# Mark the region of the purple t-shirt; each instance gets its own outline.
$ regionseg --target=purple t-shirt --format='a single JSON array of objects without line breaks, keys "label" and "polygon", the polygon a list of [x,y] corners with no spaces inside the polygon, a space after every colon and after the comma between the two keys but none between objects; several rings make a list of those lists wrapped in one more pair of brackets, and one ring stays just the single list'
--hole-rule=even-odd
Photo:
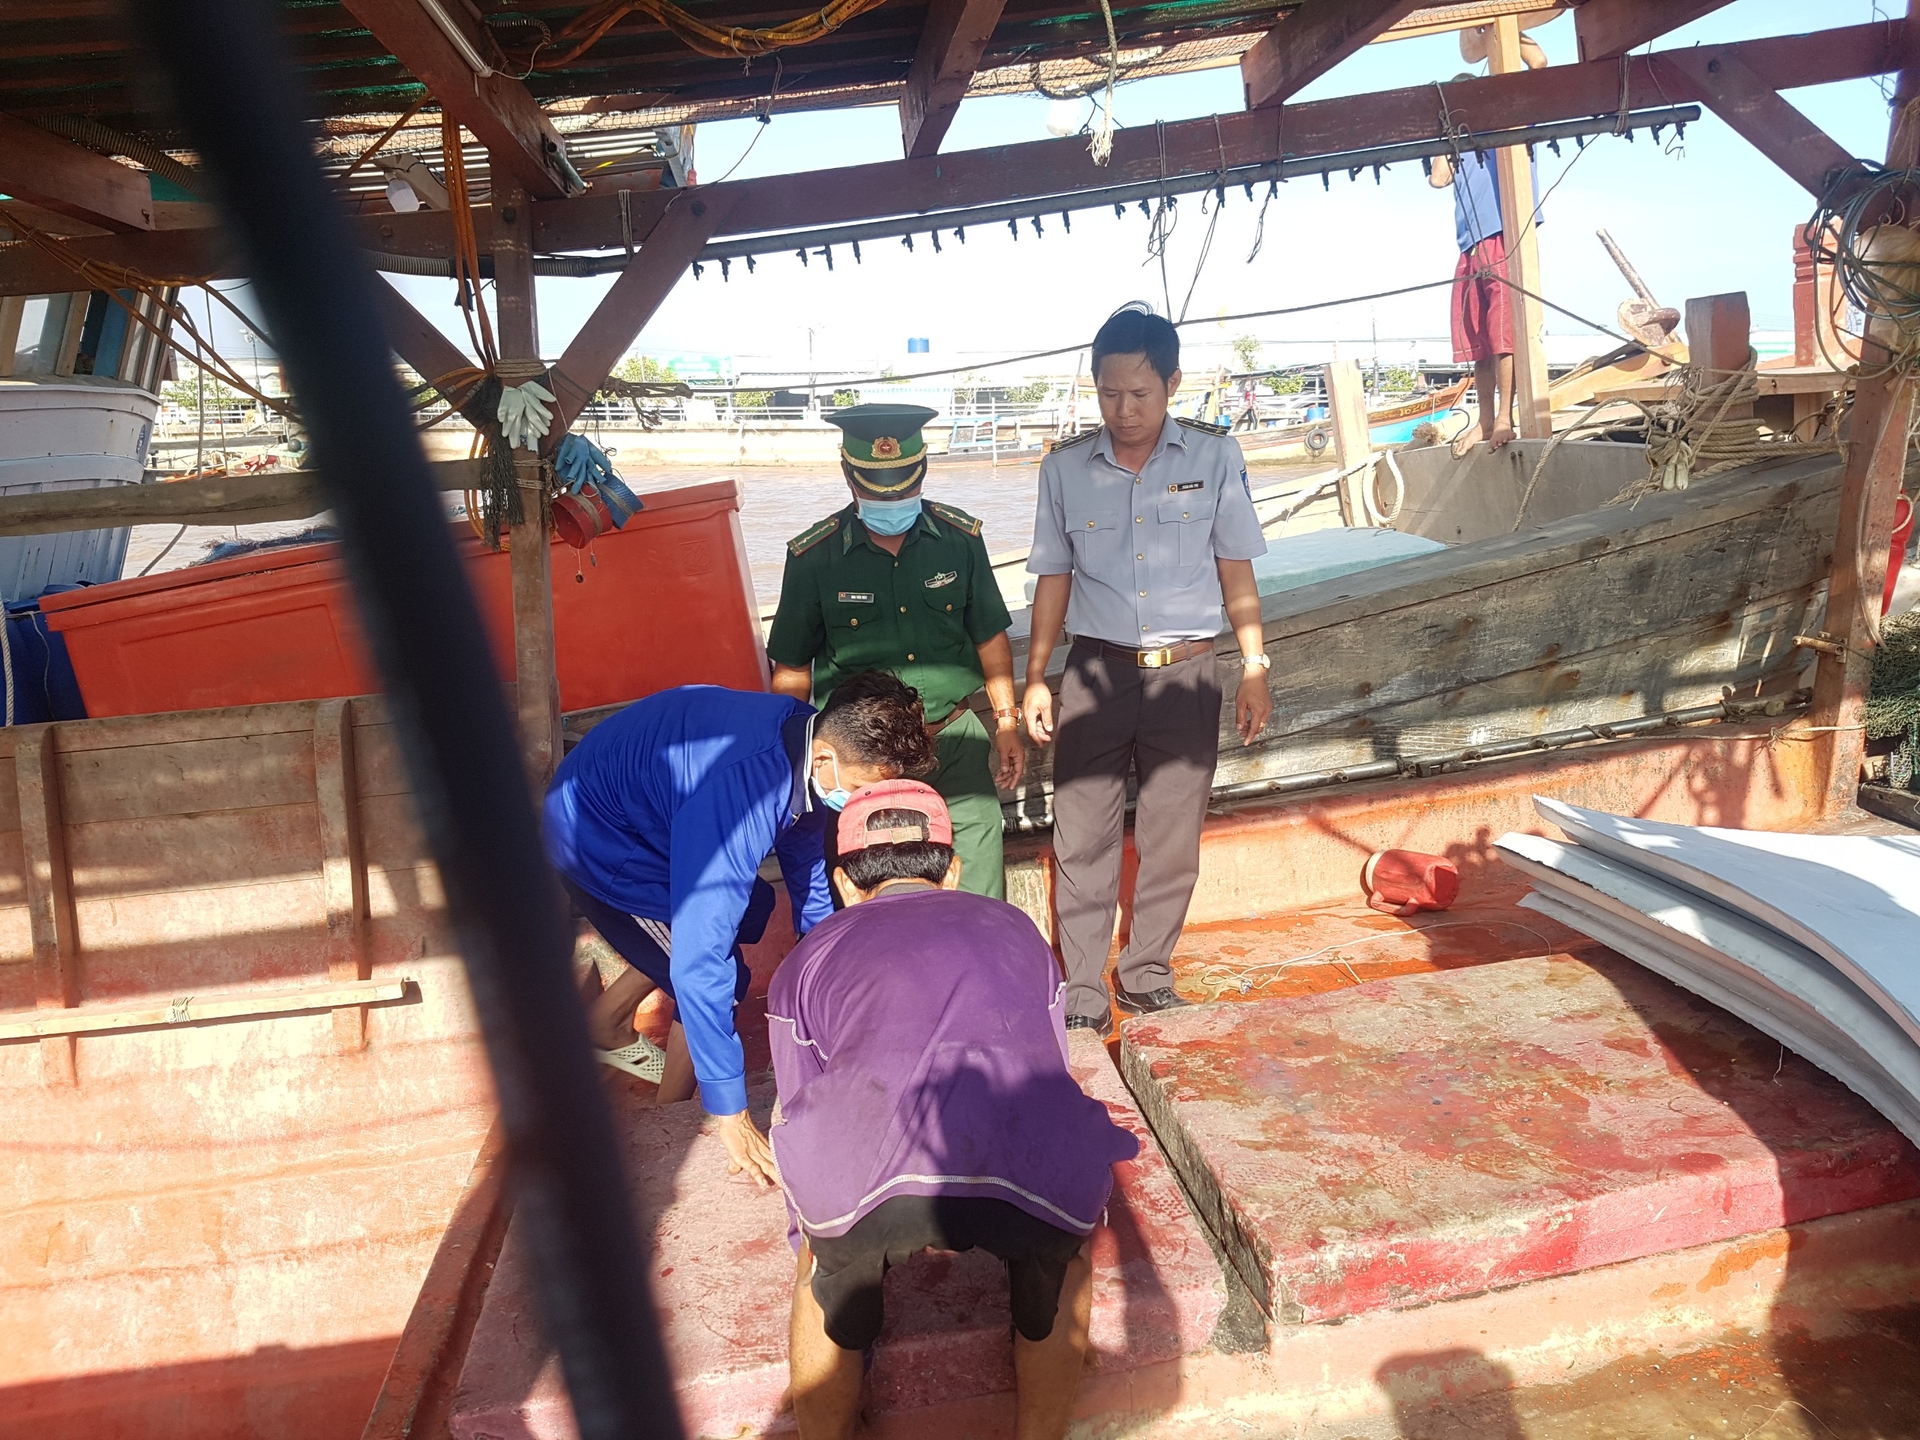
[{"label": "purple t-shirt", "polygon": [[1137,1154],[1137,1140],[1110,1120],[1104,1105],[1083,1093],[1067,1068],[1062,983],[1053,953],[1024,912],[1001,901],[964,892],[909,890],[852,906],[817,925],[780,965],[769,992],[770,1039],[780,1101],[771,1139],[795,1222],[809,1235],[839,1236],[886,1199],[901,1195],[960,1195],[1002,1199],[1063,1230],[1086,1235],[1098,1223],[1111,1186],[1111,1164]]}]

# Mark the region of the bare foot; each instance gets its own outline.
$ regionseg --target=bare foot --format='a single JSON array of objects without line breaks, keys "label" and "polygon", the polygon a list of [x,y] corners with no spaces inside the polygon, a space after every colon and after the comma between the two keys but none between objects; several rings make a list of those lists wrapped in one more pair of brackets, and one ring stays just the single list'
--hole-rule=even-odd
[{"label": "bare foot", "polygon": [[1454,438],[1451,445],[1452,453],[1455,458],[1464,458],[1483,437],[1479,425],[1470,425]]},{"label": "bare foot", "polygon": [[1487,443],[1490,452],[1497,451],[1512,441],[1516,438],[1513,428],[1507,424],[1502,424],[1495,427],[1488,439]]}]

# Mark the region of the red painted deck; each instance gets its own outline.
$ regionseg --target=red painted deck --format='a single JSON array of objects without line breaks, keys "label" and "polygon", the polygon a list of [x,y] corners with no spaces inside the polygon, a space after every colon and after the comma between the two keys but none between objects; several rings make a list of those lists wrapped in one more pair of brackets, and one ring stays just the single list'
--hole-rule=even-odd
[{"label": "red painted deck", "polygon": [[1714,1242],[1920,1196],[1920,1155],[1859,1098],[1763,1036],[1630,963],[1596,950],[1590,963],[1557,955],[1372,981],[1327,994],[1208,1007],[1129,1022],[1122,1035],[1122,1064],[1203,1208],[1217,1213],[1237,1264],[1278,1320],[1324,1321],[1423,1304]]},{"label": "red painted deck", "polygon": [[[655,1297],[687,1427],[694,1436],[729,1436],[790,1427],[785,1414],[787,1326],[794,1266],[780,1197],[725,1174],[725,1152],[693,1102],[660,1110],[642,1104],[635,1086],[615,1099],[642,1230],[652,1238]],[[1081,1083],[1144,1140],[1140,1158],[1116,1168],[1116,1192],[1095,1243],[1094,1370],[1112,1375],[1204,1349],[1226,1302],[1226,1284],[1207,1241],[1103,1051],[1077,1050]],[[958,1256],[923,1255],[888,1277],[888,1326],[876,1348],[871,1381],[875,1412],[900,1412],[977,1397],[1001,1396],[1011,1409],[1012,1366],[1003,1268],[990,1257],[974,1252]],[[511,1231],[469,1348],[449,1426],[459,1440],[571,1437],[575,1432],[556,1361],[538,1330],[524,1251]]]}]

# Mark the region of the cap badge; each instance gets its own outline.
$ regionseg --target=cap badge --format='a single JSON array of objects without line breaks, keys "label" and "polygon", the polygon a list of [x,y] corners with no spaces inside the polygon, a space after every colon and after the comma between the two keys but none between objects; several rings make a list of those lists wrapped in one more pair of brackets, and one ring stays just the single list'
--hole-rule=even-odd
[{"label": "cap badge", "polygon": [[900,457],[901,451],[900,441],[896,438],[883,436],[873,440],[871,446],[873,459],[896,459]]}]

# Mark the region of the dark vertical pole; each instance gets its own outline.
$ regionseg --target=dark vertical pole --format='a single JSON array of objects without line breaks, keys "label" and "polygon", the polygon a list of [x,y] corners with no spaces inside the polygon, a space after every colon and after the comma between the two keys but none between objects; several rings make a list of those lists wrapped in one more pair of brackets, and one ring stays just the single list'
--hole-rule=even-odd
[{"label": "dark vertical pole", "polygon": [[316,164],[298,113],[304,94],[271,21],[280,8],[239,0],[133,0],[132,13],[172,87],[177,112],[206,166],[277,341],[339,529],[346,559],[480,1015],[510,1147],[519,1221],[531,1247],[545,1331],[557,1348],[583,1440],[682,1435],[608,1111],[594,1068],[570,965],[571,942],[557,888],[541,853],[530,789],[473,600],[393,369],[368,271]]}]

